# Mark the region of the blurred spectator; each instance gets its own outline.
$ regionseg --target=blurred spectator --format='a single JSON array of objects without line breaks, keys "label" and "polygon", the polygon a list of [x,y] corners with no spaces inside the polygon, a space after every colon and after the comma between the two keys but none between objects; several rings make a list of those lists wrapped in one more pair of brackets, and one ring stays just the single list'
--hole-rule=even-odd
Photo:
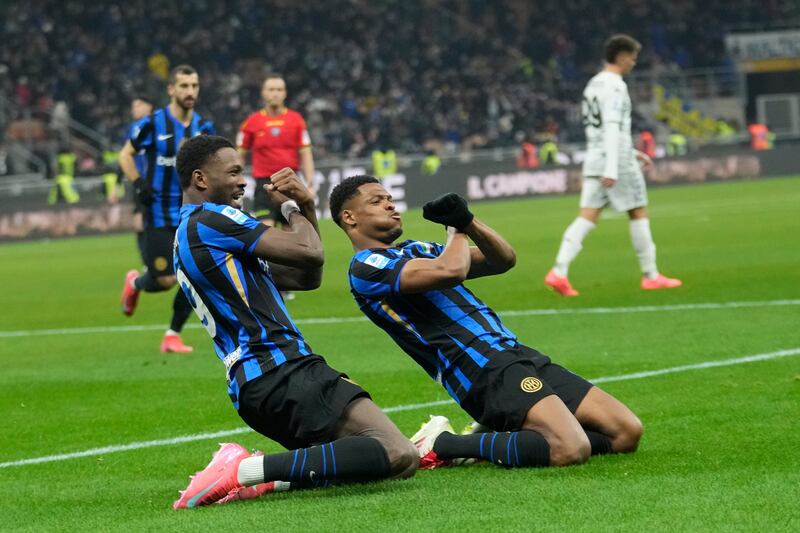
[{"label": "blurred spectator", "polygon": [[688,140],[684,135],[676,131],[675,131],[669,135],[667,146],[667,155],[673,157],[686,155],[688,152]]},{"label": "blurred spectator", "polygon": [[770,150],[772,149],[775,136],[768,128],[765,124],[759,123],[753,123],[748,126],[748,130],[751,136],[751,145],[752,149],[757,151]]},{"label": "blurred spectator", "polygon": [[423,175],[431,176],[435,175],[438,171],[442,163],[440,158],[437,153],[433,150],[427,150],[426,155],[421,162],[421,166],[420,168]]},{"label": "blurred spectator", "polygon": [[648,130],[645,130],[640,132],[636,139],[636,149],[645,154],[652,159],[656,157],[656,143],[655,138],[652,132]]},{"label": "blurred spectator", "polygon": [[526,135],[521,144],[517,159],[517,168],[523,169],[526,168],[538,168],[540,164],[537,147]]},{"label": "blurred spectator", "polygon": [[665,68],[714,66],[725,62],[723,39],[726,25],[747,23],[753,26],[775,19],[800,18],[800,3],[789,0],[724,0],[655,2],[632,0],[612,2],[499,0],[494,2],[451,0],[293,2],[289,0],[224,0],[186,4],[177,0],[131,0],[113,3],[72,0],[42,0],[20,4],[0,2],[0,93],[22,110],[52,110],[53,102],[68,102],[70,116],[112,139],[120,138],[128,121],[127,106],[134,93],[160,94],[163,80],[158,79],[169,66],[187,62],[197,67],[203,81],[199,109],[219,126],[220,133],[232,138],[239,123],[258,105],[260,82],[267,71],[284,72],[291,99],[287,103],[305,114],[317,155],[364,156],[377,143],[407,151],[423,151],[425,144],[435,140],[451,147],[512,146],[519,131],[549,131],[562,141],[582,138],[582,126],[573,110],[587,79],[601,67],[596,52],[610,32],[629,32],[645,44],[639,63]]}]

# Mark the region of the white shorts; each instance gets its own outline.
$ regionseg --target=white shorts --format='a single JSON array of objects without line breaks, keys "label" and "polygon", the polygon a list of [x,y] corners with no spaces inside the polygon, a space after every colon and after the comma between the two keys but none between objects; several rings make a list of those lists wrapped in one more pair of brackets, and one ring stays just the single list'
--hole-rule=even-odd
[{"label": "white shorts", "polygon": [[601,177],[584,177],[582,181],[582,187],[580,203],[580,208],[602,208],[610,206],[615,210],[621,212],[626,212],[636,208],[646,206],[648,202],[645,180],[641,171],[637,165],[625,172],[621,172],[615,185],[610,188],[603,187],[601,183]]}]

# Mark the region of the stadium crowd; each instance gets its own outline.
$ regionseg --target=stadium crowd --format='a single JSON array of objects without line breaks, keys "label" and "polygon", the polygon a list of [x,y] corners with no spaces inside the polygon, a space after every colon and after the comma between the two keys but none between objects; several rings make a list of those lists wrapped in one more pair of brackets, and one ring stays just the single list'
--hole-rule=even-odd
[{"label": "stadium crowd", "polygon": [[447,0],[366,2],[362,0],[297,3],[290,0],[197,0],[190,5],[176,0],[132,0],[112,3],[75,0],[40,0],[20,9],[12,3],[1,3],[0,20],[4,45],[0,50],[0,93],[15,111],[52,111],[65,101],[72,117],[113,139],[120,139],[129,120],[128,103],[135,94],[149,94],[163,104],[163,75],[168,67],[187,62],[199,69],[202,88],[198,111],[215,121],[221,134],[232,137],[244,117],[259,105],[259,84],[268,70],[283,73],[289,89],[289,105],[305,113],[317,155],[362,155],[373,147],[387,146],[404,151],[419,151],[432,141],[471,146],[498,146],[518,142],[520,134],[546,131],[568,140],[582,136],[575,103],[587,79],[598,69],[600,44],[607,36],[594,28],[612,28],[635,35],[645,46],[640,62],[644,68],[676,69],[719,65],[725,63],[723,36],[731,25],[800,17],[800,3],[783,0],[726,0],[654,2],[646,0],[593,1]]}]

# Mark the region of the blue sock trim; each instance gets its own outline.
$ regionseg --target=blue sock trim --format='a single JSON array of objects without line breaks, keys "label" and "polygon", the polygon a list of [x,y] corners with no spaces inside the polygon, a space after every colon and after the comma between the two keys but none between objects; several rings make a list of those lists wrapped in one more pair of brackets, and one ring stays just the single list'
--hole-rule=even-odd
[{"label": "blue sock trim", "polygon": [[299,453],[299,449],[294,451],[294,456],[290,477],[293,477]]},{"label": "blue sock trim", "polygon": [[520,464],[518,455],[518,451],[517,442],[518,432],[514,434],[514,440],[515,460],[515,465],[519,465]]},{"label": "blue sock trim", "polygon": [[327,464],[325,448],[324,443],[321,447],[323,464],[323,478],[327,478]]},{"label": "blue sock trim", "polygon": [[336,464],[333,443],[330,443],[330,449],[332,465],[333,475],[334,479],[336,476]]},{"label": "blue sock trim", "polygon": [[516,432],[515,432],[510,435],[508,440],[507,443],[507,459],[506,463],[508,466],[512,466],[511,458],[510,454],[511,444],[512,440],[516,437]]},{"label": "blue sock trim", "polygon": [[304,474],[304,468],[306,463],[307,455],[307,449],[303,449],[304,456],[299,474],[299,475],[301,478]]},{"label": "blue sock trim", "polygon": [[480,440],[480,444],[479,455],[484,458],[485,458],[483,451],[483,445],[486,435],[486,433],[483,433]]},{"label": "blue sock trim", "polygon": [[494,463],[494,444],[498,434],[499,433],[495,432],[492,439],[490,446],[490,461]]}]

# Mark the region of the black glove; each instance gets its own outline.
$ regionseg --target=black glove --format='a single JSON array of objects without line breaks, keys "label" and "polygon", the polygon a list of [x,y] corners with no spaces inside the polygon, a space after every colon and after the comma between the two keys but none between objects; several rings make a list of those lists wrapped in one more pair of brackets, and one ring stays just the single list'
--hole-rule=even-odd
[{"label": "black glove", "polygon": [[467,203],[462,197],[454,193],[448,193],[427,203],[423,207],[423,217],[430,221],[453,227],[461,231],[472,222],[474,215],[469,211]]},{"label": "black glove", "polygon": [[153,192],[149,184],[146,179],[140,176],[132,183],[137,202],[141,206],[150,206],[153,202]]}]

